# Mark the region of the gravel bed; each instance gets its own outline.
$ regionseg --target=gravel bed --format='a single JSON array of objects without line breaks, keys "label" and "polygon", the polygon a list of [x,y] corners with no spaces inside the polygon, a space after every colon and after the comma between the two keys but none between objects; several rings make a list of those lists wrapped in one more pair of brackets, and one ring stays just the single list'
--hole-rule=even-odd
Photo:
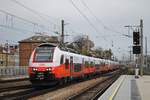
[{"label": "gravel bed", "polygon": [[82,90],[92,85],[97,83],[98,82],[103,81],[101,80],[108,78],[106,77],[101,77],[99,78],[93,79],[82,82],[81,82],[74,84],[71,85],[57,90],[52,92],[46,93],[46,94],[31,98],[28,100],[66,100],[67,98],[68,97],[76,93],[77,93]]}]

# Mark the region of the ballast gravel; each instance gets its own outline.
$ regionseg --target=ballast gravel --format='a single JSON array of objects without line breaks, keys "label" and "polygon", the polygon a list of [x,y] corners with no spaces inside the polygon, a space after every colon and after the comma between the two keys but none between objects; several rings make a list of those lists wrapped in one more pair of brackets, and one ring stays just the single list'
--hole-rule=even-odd
[{"label": "ballast gravel", "polygon": [[108,77],[99,77],[101,78],[97,78],[85,81],[70,85],[66,87],[59,89],[58,89],[55,91],[50,92],[43,95],[38,96],[28,99],[31,100],[65,100],[69,97],[87,88],[91,86],[92,85],[96,84],[96,83],[101,81],[107,78]]}]

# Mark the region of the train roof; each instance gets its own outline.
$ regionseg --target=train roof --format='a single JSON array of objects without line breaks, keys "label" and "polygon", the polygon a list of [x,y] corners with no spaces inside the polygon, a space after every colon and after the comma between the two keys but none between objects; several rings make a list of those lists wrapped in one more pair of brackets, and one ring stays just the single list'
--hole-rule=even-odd
[{"label": "train roof", "polygon": [[57,45],[52,43],[41,43],[43,44],[38,45],[38,47],[47,46],[57,47]]},{"label": "train roof", "polygon": [[70,53],[75,56],[85,57],[83,58],[87,59],[91,59],[94,60],[92,59],[96,60],[103,61],[111,63],[116,63],[118,62],[107,59],[97,58],[91,56],[83,55],[76,51],[70,48],[64,47],[62,46],[61,48],[60,45],[58,45],[51,43],[43,43],[41,44],[37,47],[48,46],[56,47],[62,51],[65,51],[66,53]]}]

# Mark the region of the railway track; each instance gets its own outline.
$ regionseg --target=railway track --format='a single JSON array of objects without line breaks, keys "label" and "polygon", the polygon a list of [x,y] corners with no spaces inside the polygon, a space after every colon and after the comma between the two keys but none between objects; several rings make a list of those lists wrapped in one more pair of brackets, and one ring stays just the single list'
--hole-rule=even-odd
[{"label": "railway track", "polygon": [[[40,95],[42,95],[48,92],[51,92],[61,88],[66,87],[69,85],[71,84],[69,84],[54,86],[45,87],[35,88],[30,84],[31,85],[27,85],[19,86],[11,87],[1,88],[0,91],[0,100],[26,100],[26,99]],[[71,83],[74,84],[76,83]]]},{"label": "railway track", "polygon": [[47,87],[35,88],[31,86],[33,85],[20,86],[12,87],[4,88],[0,90],[0,100],[25,100],[29,98],[44,94],[48,92],[51,92],[56,90],[60,88],[62,88],[70,84],[65,84],[67,85],[59,86],[55,86]]},{"label": "railway track", "polygon": [[[46,88],[33,88],[31,84],[19,86],[10,87],[2,88],[0,90],[0,99],[3,100],[16,100],[20,99],[18,100],[26,99],[37,96],[45,94],[49,92],[57,91],[58,90],[62,88],[66,87],[72,84],[76,84],[78,82],[73,82],[70,84],[69,83],[61,86],[57,85],[59,86],[53,86]],[[100,88],[102,92],[104,90],[106,89],[104,89],[102,90],[102,87],[107,87],[107,84],[105,83],[110,83],[112,82],[113,84],[112,78],[112,74],[117,73],[115,72],[113,73],[103,74],[103,76],[110,76],[109,80],[105,80],[99,83],[100,84],[101,84],[99,88]],[[94,96],[95,95],[91,95],[94,94],[99,92],[94,92],[94,91],[98,91],[96,89],[93,91],[93,90],[88,93],[88,95]],[[77,93],[76,95],[73,96],[68,98],[70,100],[77,98],[78,100],[81,100],[76,97],[79,97]],[[79,94],[82,94],[84,93],[84,91],[89,90],[91,89],[89,88],[90,89],[87,89],[83,91],[81,91],[83,92]],[[96,84],[95,83],[95,88],[97,88],[96,86],[98,86],[98,84]],[[87,99],[81,99],[84,100],[89,100]],[[90,88],[94,88],[94,86]]]},{"label": "railway track", "polygon": [[31,83],[26,79],[21,79],[23,80],[15,80],[11,81],[13,80],[2,82],[0,80],[0,93],[7,91],[15,90],[23,88],[22,89],[24,88],[31,87]]},{"label": "railway track", "polygon": [[2,99],[6,100],[10,100],[11,98],[8,97],[14,97],[16,93],[17,94],[28,90],[34,89],[32,88],[32,84],[28,81],[28,78],[23,78],[25,79],[21,79],[17,80],[19,79],[11,80],[0,81],[0,100],[4,100]]},{"label": "railway track", "polygon": [[13,94],[14,91],[14,89],[12,93],[9,93],[12,91],[9,92],[8,92],[2,96],[0,96],[1,100],[24,100],[29,98],[32,97],[39,95],[41,95],[54,90],[57,88],[49,88],[45,89],[41,88],[43,89],[29,88],[25,88],[23,89],[19,89],[15,90],[18,92],[14,93]]},{"label": "railway track", "polygon": [[[53,92],[58,90],[62,88],[64,88],[71,85],[72,84],[76,84],[76,82],[71,83],[70,85],[70,83],[63,85],[54,86],[48,87],[35,88],[31,87],[30,86],[22,89],[23,88],[15,88],[18,90],[15,90],[15,89],[5,93],[3,92],[1,92],[5,94],[3,95],[2,96],[0,92],[0,100],[24,100],[34,97],[45,94],[49,92]],[[16,92],[14,94],[14,91],[18,91]]]},{"label": "railway track", "polygon": [[[84,90],[90,86],[94,86],[92,85],[95,84],[101,81],[102,82],[104,82],[104,80],[109,78],[113,75],[117,73],[119,71],[113,71],[115,72],[106,73],[102,75],[100,76],[102,77],[96,77],[85,81],[77,82],[73,83],[75,84],[70,84],[64,87],[65,88],[60,88],[54,91],[52,91],[41,96],[34,97],[30,100],[39,100],[37,99],[43,100],[47,100],[45,99],[50,100],[68,100],[69,98],[70,97],[75,94],[81,92],[83,90]],[[80,100],[79,98],[78,100]],[[84,100],[86,100],[85,98]]]},{"label": "railway track", "polygon": [[110,76],[110,77],[104,80],[93,85],[92,86],[85,89],[81,91],[80,92],[73,95],[67,98],[67,100],[96,100],[104,93],[107,88],[109,88],[110,85],[114,83],[114,81],[116,81],[120,75],[121,74],[117,74],[117,75]]},{"label": "railway track", "polygon": [[0,88],[0,93],[10,91],[22,89],[31,88],[33,86],[31,85],[24,85],[20,86],[10,87],[3,88]]},{"label": "railway track", "polygon": [[28,78],[21,78],[23,79],[18,79],[6,80],[0,80],[0,84],[13,82],[25,81],[30,79]]}]

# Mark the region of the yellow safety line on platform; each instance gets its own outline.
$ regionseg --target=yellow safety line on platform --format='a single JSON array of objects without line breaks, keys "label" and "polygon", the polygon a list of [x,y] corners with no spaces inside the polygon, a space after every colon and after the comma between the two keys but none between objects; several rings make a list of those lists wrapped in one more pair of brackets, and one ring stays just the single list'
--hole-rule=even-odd
[{"label": "yellow safety line on platform", "polygon": [[109,100],[113,100],[116,94],[119,89],[125,78],[126,77],[122,78],[122,79],[118,85],[115,89],[115,90],[109,98]]}]

